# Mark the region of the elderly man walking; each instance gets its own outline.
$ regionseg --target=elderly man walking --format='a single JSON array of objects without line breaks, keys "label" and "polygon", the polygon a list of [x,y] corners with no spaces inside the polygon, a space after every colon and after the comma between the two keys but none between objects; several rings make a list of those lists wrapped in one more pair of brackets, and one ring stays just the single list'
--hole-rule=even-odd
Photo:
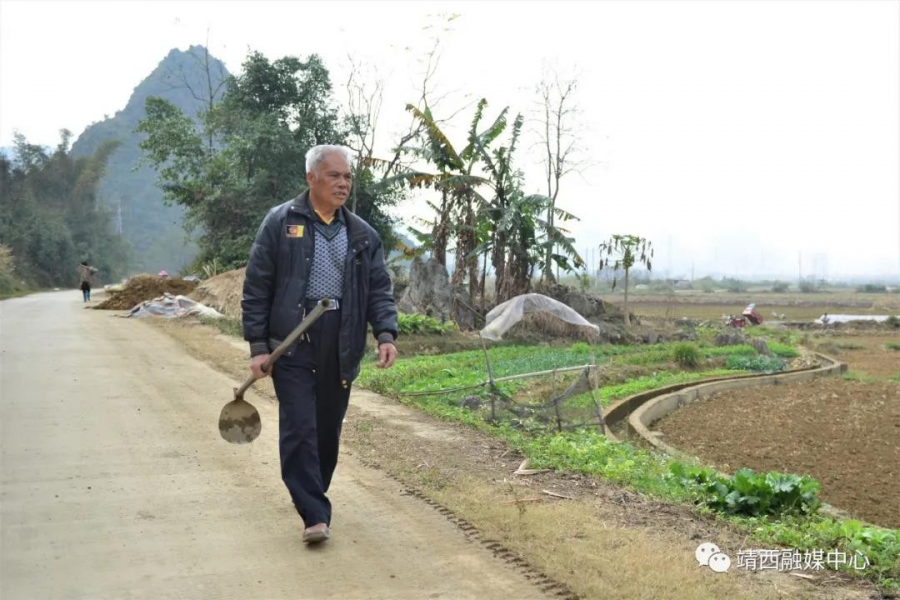
[{"label": "elderly man walking", "polygon": [[261,370],[269,354],[322,299],[333,299],[332,308],[318,319],[309,332],[274,364],[271,374],[279,402],[280,455],[282,478],[304,523],[303,542],[318,543],[330,537],[331,505],[326,495],[337,463],[341,425],[347,409],[350,390],[366,348],[367,322],[378,342],[378,367],[388,368],[396,361],[397,313],[381,241],[375,229],[344,207],[352,186],[349,151],[340,146],[314,146],[306,155],[306,176],[309,189],[293,199],[270,210],[259,229],[248,261],[242,299],[244,339],[250,343],[250,369],[257,379],[269,375]]}]

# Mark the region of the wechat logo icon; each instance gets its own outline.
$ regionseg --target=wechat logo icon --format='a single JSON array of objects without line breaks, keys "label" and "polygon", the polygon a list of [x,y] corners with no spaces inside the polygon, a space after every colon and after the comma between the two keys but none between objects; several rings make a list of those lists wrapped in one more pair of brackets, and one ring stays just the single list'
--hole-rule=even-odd
[{"label": "wechat logo icon", "polygon": [[729,556],[722,552],[717,545],[710,543],[703,543],[695,550],[695,557],[699,565],[708,567],[713,571],[717,573],[725,573],[731,568],[731,560]]}]

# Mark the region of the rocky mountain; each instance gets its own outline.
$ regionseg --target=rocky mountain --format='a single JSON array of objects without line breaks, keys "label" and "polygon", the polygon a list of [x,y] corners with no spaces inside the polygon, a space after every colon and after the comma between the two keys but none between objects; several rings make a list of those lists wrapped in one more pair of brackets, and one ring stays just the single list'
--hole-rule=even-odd
[{"label": "rocky mountain", "polygon": [[186,114],[195,118],[213,102],[220,98],[225,88],[223,84],[229,74],[223,63],[209,54],[203,46],[192,46],[186,51],[173,49],[134,90],[126,106],[114,115],[89,126],[72,145],[75,156],[91,154],[107,140],[120,140],[120,145],[109,161],[107,173],[101,187],[101,196],[113,214],[115,226],[129,241],[133,249],[132,271],[156,272],[162,269],[175,273],[192,261],[197,252],[196,245],[187,238],[183,227],[184,211],[180,206],[165,206],[162,192],[156,185],[157,173],[146,166],[138,166],[141,153],[139,146],[140,135],[134,132],[139,122],[145,115],[144,105],[147,98],[153,96],[163,97],[177,106]]}]

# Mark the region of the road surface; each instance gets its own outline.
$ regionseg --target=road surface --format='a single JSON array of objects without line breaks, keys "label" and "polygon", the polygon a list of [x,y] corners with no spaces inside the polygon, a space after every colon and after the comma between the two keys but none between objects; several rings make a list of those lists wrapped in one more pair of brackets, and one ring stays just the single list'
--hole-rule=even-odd
[{"label": "road surface", "polygon": [[402,494],[399,484],[344,454],[331,493],[335,508],[333,538],[318,548],[303,547],[300,523],[280,480],[277,452],[277,405],[248,393],[247,398],[261,410],[264,426],[262,436],[250,446],[231,446],[219,439],[217,416],[237,382],[192,358],[165,334],[136,320],[114,317],[112,312],[85,310],[78,291],[41,294],[0,302],[0,413],[2,453],[0,500],[0,596],[3,600],[132,599],[324,599],[524,599],[544,597],[537,588],[419,500]]}]

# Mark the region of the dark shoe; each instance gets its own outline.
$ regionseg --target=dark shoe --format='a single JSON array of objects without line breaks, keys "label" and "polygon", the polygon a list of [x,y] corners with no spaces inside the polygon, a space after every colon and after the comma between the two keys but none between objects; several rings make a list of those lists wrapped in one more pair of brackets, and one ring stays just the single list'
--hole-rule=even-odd
[{"label": "dark shoe", "polygon": [[305,543],[312,544],[319,543],[326,540],[330,537],[330,532],[327,524],[319,523],[304,530],[302,540]]}]

